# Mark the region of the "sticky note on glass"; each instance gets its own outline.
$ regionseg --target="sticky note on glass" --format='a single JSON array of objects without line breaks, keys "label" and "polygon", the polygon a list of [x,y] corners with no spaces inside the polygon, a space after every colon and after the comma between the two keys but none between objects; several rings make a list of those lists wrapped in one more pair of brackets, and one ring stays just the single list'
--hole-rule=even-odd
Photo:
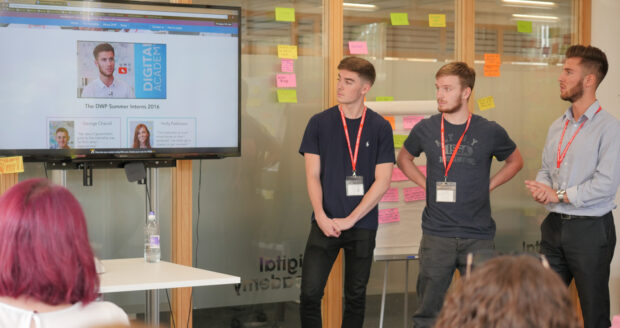
[{"label": "sticky note on glass", "polygon": [[349,41],[349,48],[350,54],[368,54],[368,50],[366,41]]},{"label": "sticky note on glass", "polygon": [[530,21],[517,21],[517,31],[521,33],[532,33],[532,22]]},{"label": "sticky note on glass", "polygon": [[501,59],[500,54],[492,53],[485,53],[484,55],[485,65],[500,65],[501,63]]},{"label": "sticky note on glass", "polygon": [[399,195],[398,188],[389,188],[385,194],[383,196],[381,200],[381,202],[398,202],[399,200]]},{"label": "sticky note on glass", "polygon": [[279,58],[290,59],[296,59],[298,58],[297,51],[297,46],[293,45],[279,45],[277,46],[278,56]]},{"label": "sticky note on glass", "polygon": [[290,22],[294,22],[295,20],[295,9],[293,8],[276,7],[275,9],[275,13],[276,21]]},{"label": "sticky note on glass", "polygon": [[403,189],[404,197],[405,202],[409,202],[416,201],[425,200],[426,198],[426,193],[424,188],[417,186],[415,187],[411,187],[405,188]]},{"label": "sticky note on glass", "polygon": [[397,148],[402,148],[404,143],[408,136],[406,135],[393,135],[394,143],[394,147]]},{"label": "sticky note on glass", "polygon": [[421,172],[424,176],[427,176],[427,166],[417,166],[417,167]]},{"label": "sticky note on glass", "polygon": [[411,129],[425,117],[423,116],[406,116],[404,117],[403,118],[403,128],[406,129]]},{"label": "sticky note on glass", "polygon": [[398,208],[392,208],[390,209],[380,209],[379,212],[379,216],[378,220],[380,224],[387,223],[397,222],[400,221],[400,216]]},{"label": "sticky note on glass", "polygon": [[479,108],[482,111],[488,110],[494,108],[495,108],[494,100],[492,96],[487,96],[489,97],[480,98],[477,100]]},{"label": "sticky note on glass", "polygon": [[390,16],[391,20],[391,24],[395,26],[409,25],[408,13],[391,13]]},{"label": "sticky note on glass", "polygon": [[446,27],[446,18],[445,14],[430,14],[428,15],[429,19],[429,27]]},{"label": "sticky note on glass", "polygon": [[409,180],[404,174],[398,167],[394,166],[393,169],[391,180],[391,181],[395,182],[400,181],[405,181]]},{"label": "sticky note on glass", "polygon": [[277,98],[279,103],[297,103],[297,97],[296,90],[294,89],[278,89],[277,92]]},{"label": "sticky note on glass", "polygon": [[392,128],[392,130],[395,130],[395,118],[392,116],[384,116],[384,117],[390,124]]},{"label": "sticky note on glass", "polygon": [[501,75],[500,72],[500,65],[484,65],[484,76],[487,77],[498,77]]},{"label": "sticky note on glass", "polygon": [[294,61],[291,59],[281,59],[281,71],[284,72],[293,72],[294,70]]},{"label": "sticky note on glass", "polygon": [[0,174],[2,174],[19,173],[24,172],[23,161],[23,157],[21,156],[15,156],[11,157],[8,157],[0,158]]},{"label": "sticky note on glass", "polygon": [[276,80],[278,89],[279,88],[295,88],[296,86],[296,75],[294,74],[276,74]]},{"label": "sticky note on glass", "polygon": [[377,101],[394,101],[394,97],[392,96],[379,96],[374,99]]}]

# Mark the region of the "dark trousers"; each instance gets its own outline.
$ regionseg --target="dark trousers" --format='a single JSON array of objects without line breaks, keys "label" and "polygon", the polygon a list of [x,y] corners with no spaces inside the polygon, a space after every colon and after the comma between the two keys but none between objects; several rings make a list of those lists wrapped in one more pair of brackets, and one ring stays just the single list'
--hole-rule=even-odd
[{"label": "dark trousers", "polygon": [[600,217],[563,219],[560,214],[550,213],[543,222],[541,226],[542,239],[541,244],[541,251],[547,258],[551,267],[557,272],[567,285],[574,278],[578,293],[584,319],[585,328],[607,328],[611,326],[610,319],[609,281],[610,271],[610,266],[616,242],[615,226],[612,213],[610,212]]},{"label": "dark trousers", "polygon": [[442,307],[445,295],[452,280],[454,271],[458,268],[461,274],[464,275],[467,263],[466,259],[468,253],[484,250],[490,250],[494,249],[494,244],[493,240],[450,238],[441,237],[425,234],[423,234],[419,252],[420,258],[420,271],[418,277],[417,284],[418,308],[413,316],[414,328],[427,327],[432,327]]},{"label": "dark trousers", "polygon": [[326,237],[314,221],[308,238],[303,260],[300,302],[301,327],[322,327],[321,310],[321,301],[329,273],[340,249],[344,248],[345,258],[345,273],[344,286],[345,304],[342,327],[362,327],[365,313],[366,287],[369,279],[376,234],[376,230],[356,229],[343,231],[338,238]]}]

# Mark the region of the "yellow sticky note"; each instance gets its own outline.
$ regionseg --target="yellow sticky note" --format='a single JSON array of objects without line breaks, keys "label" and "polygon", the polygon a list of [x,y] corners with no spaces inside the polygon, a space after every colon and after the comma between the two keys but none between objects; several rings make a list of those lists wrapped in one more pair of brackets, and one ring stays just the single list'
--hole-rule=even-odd
[{"label": "yellow sticky note", "polygon": [[402,148],[404,143],[408,136],[406,135],[393,135],[394,143],[394,147],[397,148]]},{"label": "yellow sticky note", "polygon": [[396,26],[403,25],[409,25],[408,13],[391,13],[390,16],[392,25]]},{"label": "yellow sticky note", "polygon": [[279,45],[277,46],[278,56],[279,58],[288,59],[296,59],[298,58],[297,51],[297,46],[293,45]]},{"label": "yellow sticky note", "polygon": [[275,9],[275,15],[276,21],[290,22],[294,22],[295,20],[295,9],[293,8],[277,7]]},{"label": "yellow sticky note", "polygon": [[517,31],[521,33],[532,33],[532,22],[530,21],[517,21]]},{"label": "yellow sticky note", "polygon": [[495,108],[494,100],[492,96],[487,96],[489,97],[480,98],[477,100],[479,108],[482,111],[488,110],[494,108]]},{"label": "yellow sticky note", "polygon": [[296,89],[277,89],[277,98],[279,103],[298,103],[297,98]]},{"label": "yellow sticky note", "polygon": [[24,172],[23,161],[23,157],[21,156],[15,156],[13,157],[8,157],[0,158],[0,174],[19,173]]},{"label": "yellow sticky note", "polygon": [[379,96],[374,99],[377,101],[394,101],[394,97],[392,96]]},{"label": "yellow sticky note", "polygon": [[395,120],[394,116],[384,116],[384,117],[390,124],[392,128],[392,130],[395,130]]},{"label": "yellow sticky note", "polygon": [[446,27],[446,19],[445,14],[430,14],[428,15],[429,19],[429,27]]}]

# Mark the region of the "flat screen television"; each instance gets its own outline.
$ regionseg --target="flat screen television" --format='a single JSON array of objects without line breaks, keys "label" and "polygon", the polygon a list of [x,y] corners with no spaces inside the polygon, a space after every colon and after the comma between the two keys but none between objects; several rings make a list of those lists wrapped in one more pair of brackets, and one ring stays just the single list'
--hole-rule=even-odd
[{"label": "flat screen television", "polygon": [[111,162],[136,160],[217,158],[240,155],[240,8],[234,7],[122,1],[66,1],[0,0],[0,108],[3,114],[0,142],[0,156],[23,156],[25,161],[56,162],[75,162],[96,161]]}]

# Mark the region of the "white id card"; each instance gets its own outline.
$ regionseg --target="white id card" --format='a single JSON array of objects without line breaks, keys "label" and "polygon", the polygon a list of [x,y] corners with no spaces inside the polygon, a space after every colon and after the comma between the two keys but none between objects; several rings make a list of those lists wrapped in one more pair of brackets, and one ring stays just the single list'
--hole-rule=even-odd
[{"label": "white id card", "polygon": [[436,182],[436,202],[452,202],[452,203],[456,202],[456,182]]},{"label": "white id card", "polygon": [[363,196],[364,194],[363,176],[347,176],[345,180],[346,191],[346,195],[349,196]]}]

